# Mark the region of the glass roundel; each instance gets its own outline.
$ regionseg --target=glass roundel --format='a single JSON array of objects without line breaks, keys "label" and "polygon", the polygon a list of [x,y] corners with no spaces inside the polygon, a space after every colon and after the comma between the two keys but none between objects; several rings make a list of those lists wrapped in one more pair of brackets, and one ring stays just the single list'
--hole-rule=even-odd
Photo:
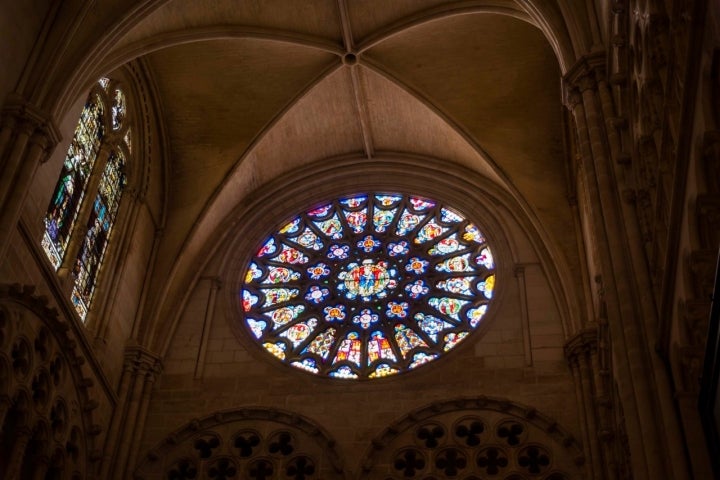
[{"label": "glass roundel", "polygon": [[414,369],[437,358],[453,348],[479,325],[492,299],[495,281],[495,267],[491,251],[478,227],[451,208],[425,198],[395,194],[357,194],[332,201],[297,216],[267,238],[248,265],[240,294],[245,326],[263,348],[282,361],[300,369],[324,376],[359,379],[383,377]]}]

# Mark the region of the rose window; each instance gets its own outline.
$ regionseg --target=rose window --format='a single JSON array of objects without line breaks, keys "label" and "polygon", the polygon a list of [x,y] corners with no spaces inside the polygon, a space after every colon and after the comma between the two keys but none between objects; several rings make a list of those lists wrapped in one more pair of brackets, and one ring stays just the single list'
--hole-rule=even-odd
[{"label": "rose window", "polygon": [[495,279],[493,256],[482,232],[456,210],[425,198],[395,194],[363,194],[338,199],[298,215],[267,238],[248,265],[241,294],[245,325],[263,348],[282,361],[308,372],[338,378],[378,378],[414,369],[436,359],[465,339],[479,324],[486,313],[493,294]]}]

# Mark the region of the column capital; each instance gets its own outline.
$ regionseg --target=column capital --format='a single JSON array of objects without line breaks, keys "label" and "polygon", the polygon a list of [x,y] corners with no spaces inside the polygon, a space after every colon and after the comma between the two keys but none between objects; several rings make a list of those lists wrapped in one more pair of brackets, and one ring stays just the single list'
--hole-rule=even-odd
[{"label": "column capital", "polygon": [[36,106],[17,94],[11,94],[7,98],[5,103],[2,108],[1,114],[3,123],[16,126],[15,128],[20,129],[30,135],[37,136],[44,139],[43,142],[47,144],[47,148],[52,148],[62,139],[55,121],[51,114]]}]

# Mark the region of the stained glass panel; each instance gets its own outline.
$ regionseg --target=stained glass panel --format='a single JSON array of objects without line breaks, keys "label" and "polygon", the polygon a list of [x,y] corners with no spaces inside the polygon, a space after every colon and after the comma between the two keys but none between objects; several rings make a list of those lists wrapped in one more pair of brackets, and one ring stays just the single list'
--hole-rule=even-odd
[{"label": "stained glass panel", "polygon": [[104,135],[103,119],[104,111],[99,98],[93,95],[88,100],[82,112],[72,140],[65,158],[62,169],[44,220],[45,228],[42,242],[42,246],[51,262],[56,269],[60,267],[63,261],[68,242],[72,233],[79,210],[85,194],[85,190]]},{"label": "stained glass panel", "polygon": [[357,194],[324,203],[281,224],[260,246],[244,272],[241,298],[247,331],[270,353],[292,366],[306,372],[342,379],[379,378],[411,370],[434,360],[453,348],[476,329],[486,314],[495,288],[495,264],[489,247],[480,230],[456,209],[422,197],[384,193],[380,194]]},{"label": "stained glass panel", "polygon": [[95,290],[96,279],[104,258],[109,238],[113,228],[123,189],[125,185],[125,176],[124,171],[125,161],[123,156],[117,152],[112,152],[109,157],[99,184],[98,191],[93,204],[93,208],[87,224],[87,231],[73,269],[73,273],[75,280],[71,296],[71,300],[78,314],[83,320],[86,315]]}]

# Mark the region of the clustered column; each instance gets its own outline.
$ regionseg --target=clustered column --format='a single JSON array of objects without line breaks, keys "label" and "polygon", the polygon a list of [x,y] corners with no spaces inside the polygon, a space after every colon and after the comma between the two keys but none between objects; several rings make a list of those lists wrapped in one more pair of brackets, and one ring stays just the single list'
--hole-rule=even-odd
[{"label": "clustered column", "polygon": [[147,412],[155,379],[161,370],[161,366],[159,357],[139,346],[127,347],[125,354],[125,362],[118,392],[119,399],[106,441],[104,458],[100,478],[121,480],[127,478],[126,472],[131,468],[130,461],[136,457],[138,445],[135,438],[141,431]]}]

